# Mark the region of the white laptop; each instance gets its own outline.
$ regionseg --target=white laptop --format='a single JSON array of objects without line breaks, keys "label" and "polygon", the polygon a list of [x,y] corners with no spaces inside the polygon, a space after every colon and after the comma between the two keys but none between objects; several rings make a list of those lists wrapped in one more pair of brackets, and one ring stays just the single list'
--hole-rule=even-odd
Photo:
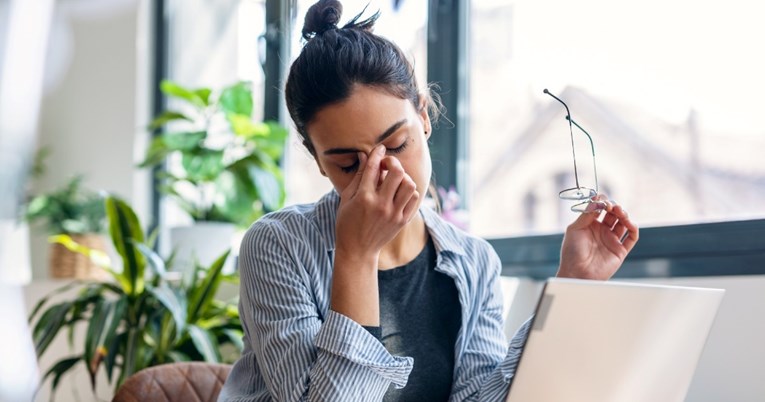
[{"label": "white laptop", "polygon": [[546,281],[520,361],[507,398],[507,402],[682,402],[685,397],[724,293],[723,289],[712,289],[553,278]]}]

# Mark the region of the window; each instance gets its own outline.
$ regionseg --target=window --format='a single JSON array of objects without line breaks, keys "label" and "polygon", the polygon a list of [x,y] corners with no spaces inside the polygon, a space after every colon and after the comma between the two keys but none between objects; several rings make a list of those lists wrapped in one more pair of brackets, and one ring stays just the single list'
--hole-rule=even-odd
[{"label": "window", "polygon": [[[472,0],[470,19],[470,72],[469,169],[470,227],[475,234],[486,237],[520,236],[560,232],[576,216],[567,210],[571,204],[557,199],[558,191],[574,186],[571,141],[563,107],[542,92],[545,87],[568,103],[573,119],[587,129],[594,139],[600,190],[624,205],[643,227],[765,218],[765,164],[756,150],[765,149],[765,127],[760,119],[765,82],[765,53],[759,51],[765,28],[759,21],[765,10],[762,3],[736,0],[721,7],[718,3],[685,1],[664,2],[657,0],[629,4],[595,0],[576,2],[549,0]],[[581,183],[594,187],[589,143],[574,127],[578,170]]]}]

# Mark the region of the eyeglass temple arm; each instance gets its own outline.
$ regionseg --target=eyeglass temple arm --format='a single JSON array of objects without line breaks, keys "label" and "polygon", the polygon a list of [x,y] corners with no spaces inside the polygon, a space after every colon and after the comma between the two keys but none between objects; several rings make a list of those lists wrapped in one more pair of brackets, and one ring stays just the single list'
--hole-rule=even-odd
[{"label": "eyeglass temple arm", "polygon": [[591,146],[591,149],[593,161],[593,166],[595,177],[595,189],[597,193],[599,191],[598,182],[597,170],[595,160],[595,154],[594,143],[592,139],[590,134],[577,123],[569,116],[566,116],[566,118],[570,123],[577,127],[580,131],[586,135],[588,139]]},{"label": "eyeglass temple arm", "polygon": [[570,112],[569,108],[566,103],[556,96],[550,92],[545,88],[542,93],[549,95],[562,104],[565,108],[567,113],[566,117],[569,121],[571,141],[574,170],[576,188],[579,188],[578,171],[576,162],[576,158],[574,142],[573,135],[572,122],[570,118]]}]

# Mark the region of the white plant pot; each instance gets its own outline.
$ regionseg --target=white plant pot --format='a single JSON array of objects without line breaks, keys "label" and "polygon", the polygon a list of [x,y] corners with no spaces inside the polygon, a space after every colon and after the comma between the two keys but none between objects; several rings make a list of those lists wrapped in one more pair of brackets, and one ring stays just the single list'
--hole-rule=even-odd
[{"label": "white plant pot", "polygon": [[194,258],[203,266],[208,267],[229,248],[233,249],[224,266],[223,273],[231,273],[235,271],[235,257],[238,253],[238,244],[233,245],[237,230],[234,224],[220,222],[197,222],[190,226],[174,227],[170,229],[170,244],[171,250],[175,250],[176,255],[173,265],[173,271],[190,272],[193,268]]}]

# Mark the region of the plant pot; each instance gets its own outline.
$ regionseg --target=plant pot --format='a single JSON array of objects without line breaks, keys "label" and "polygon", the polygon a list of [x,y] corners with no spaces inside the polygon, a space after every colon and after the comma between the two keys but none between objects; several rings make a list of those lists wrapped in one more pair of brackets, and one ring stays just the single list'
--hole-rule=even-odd
[{"label": "plant pot", "polygon": [[[63,279],[106,280],[110,277],[105,270],[94,263],[87,256],[71,251],[61,244],[55,243],[50,245],[50,258],[49,263],[50,275],[52,278]],[[81,235],[73,234],[70,236],[75,242],[88,248],[100,250],[106,253],[106,246],[104,238],[100,235],[96,234],[85,234]]]},{"label": "plant pot", "polygon": [[[183,272],[192,272],[195,258],[203,267],[208,267],[227,250],[232,247],[237,230],[234,224],[221,222],[196,222],[192,225],[170,228],[170,245],[175,254],[172,270]],[[234,249],[232,252],[227,260],[223,270],[226,274],[234,271]]]}]

